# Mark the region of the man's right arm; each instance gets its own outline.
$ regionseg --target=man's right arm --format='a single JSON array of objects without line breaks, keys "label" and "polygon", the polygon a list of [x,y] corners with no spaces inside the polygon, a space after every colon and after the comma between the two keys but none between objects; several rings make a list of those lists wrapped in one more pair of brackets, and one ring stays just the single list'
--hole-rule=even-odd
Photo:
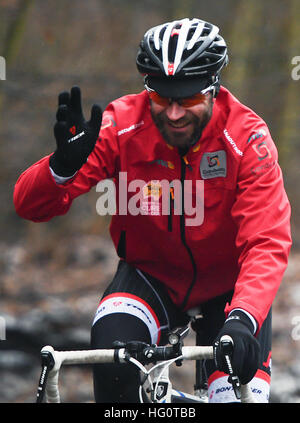
[{"label": "man's right arm", "polygon": [[49,221],[52,217],[65,214],[69,209],[73,200],[71,196],[69,184],[57,184],[54,179],[50,170],[49,161],[50,155],[42,159],[30,167],[24,172],[20,176],[15,186],[13,199],[16,211],[20,217],[37,222]]},{"label": "man's right arm", "polygon": [[[101,139],[99,135],[99,130],[97,127],[97,140],[94,141],[94,145],[92,150],[84,159],[82,164],[77,161],[76,166],[71,168],[69,164],[74,164],[70,160],[74,155],[74,151],[70,150],[69,158],[66,165],[60,161],[61,157],[64,158],[64,154],[59,154],[57,163],[53,162],[56,152],[42,159],[23,172],[16,183],[14,193],[14,203],[17,214],[23,218],[37,222],[49,221],[52,217],[67,213],[74,199],[78,196],[87,192],[102,179],[113,177],[117,171],[117,167],[119,151],[115,128],[104,128],[101,131]],[[113,114],[112,106],[109,106],[104,114]],[[63,171],[60,175],[60,169],[67,169],[68,177]],[[79,150],[77,144],[75,153]],[[67,149],[70,148],[68,141]],[[55,169],[52,168],[54,163]]]}]

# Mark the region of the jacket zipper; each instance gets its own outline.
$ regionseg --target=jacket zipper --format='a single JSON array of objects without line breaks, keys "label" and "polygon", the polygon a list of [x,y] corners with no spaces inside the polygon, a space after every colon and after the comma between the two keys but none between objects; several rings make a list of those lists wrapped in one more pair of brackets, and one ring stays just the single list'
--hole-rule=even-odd
[{"label": "jacket zipper", "polygon": [[181,197],[182,205],[182,212],[180,216],[180,230],[181,240],[183,244],[187,251],[191,261],[193,269],[193,277],[180,308],[184,309],[186,305],[192,290],[196,282],[197,274],[197,267],[191,250],[186,241],[185,230],[185,225],[184,202],[184,184],[186,173],[186,166],[191,170],[191,166],[187,160],[186,156],[181,156],[181,173],[182,199]]},{"label": "jacket zipper", "polygon": [[170,196],[169,201],[170,199],[170,207],[168,219],[168,231],[171,232],[172,232],[173,226],[173,221],[174,203],[174,191],[173,187],[170,187]]}]

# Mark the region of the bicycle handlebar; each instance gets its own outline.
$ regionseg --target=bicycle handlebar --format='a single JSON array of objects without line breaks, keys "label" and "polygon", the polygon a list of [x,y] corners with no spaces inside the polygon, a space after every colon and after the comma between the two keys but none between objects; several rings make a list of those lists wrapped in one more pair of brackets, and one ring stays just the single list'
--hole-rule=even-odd
[{"label": "bicycle handlebar", "polygon": [[[111,363],[125,363],[129,361],[130,356],[128,349],[119,345],[118,347],[110,349],[80,350],[78,351],[55,351],[52,346],[46,346],[41,350],[42,364],[42,370],[39,382],[36,402],[43,402],[43,398],[45,393],[47,402],[60,403],[60,398],[58,384],[58,378],[61,365],[82,364]],[[173,347],[165,346],[166,347],[151,346],[144,344],[143,353],[147,362],[165,361],[171,359],[178,360],[192,360],[213,359],[213,346],[182,346],[179,355]],[[252,393],[249,385],[241,385],[241,402],[257,402]]]}]

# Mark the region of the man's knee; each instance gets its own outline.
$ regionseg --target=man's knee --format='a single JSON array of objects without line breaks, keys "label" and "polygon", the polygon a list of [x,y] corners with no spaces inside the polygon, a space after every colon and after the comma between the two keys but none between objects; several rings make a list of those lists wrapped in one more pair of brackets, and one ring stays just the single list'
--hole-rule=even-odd
[{"label": "man's knee", "polygon": [[[139,395],[140,377],[139,370],[133,364],[98,364],[93,366],[94,388],[95,402],[108,402],[113,403],[128,402],[135,403],[139,402]],[[112,348],[114,341],[126,342],[136,340],[150,343],[150,337],[148,328],[142,321],[131,315],[114,313],[106,316],[96,321],[91,330],[91,346],[93,349],[100,348]]]}]

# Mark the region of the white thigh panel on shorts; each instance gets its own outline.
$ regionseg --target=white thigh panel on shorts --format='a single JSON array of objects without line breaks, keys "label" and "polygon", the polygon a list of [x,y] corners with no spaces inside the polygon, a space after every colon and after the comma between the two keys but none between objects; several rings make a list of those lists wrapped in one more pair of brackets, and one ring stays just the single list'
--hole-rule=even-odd
[{"label": "white thigh panel on shorts", "polygon": [[94,318],[93,325],[100,319],[103,317],[113,313],[124,313],[132,315],[138,318],[144,322],[148,329],[151,337],[151,341],[154,345],[159,343],[161,329],[160,324],[156,315],[153,310],[145,301],[138,297],[132,294],[120,292],[121,293],[117,293],[111,294],[103,298],[99,304]]},{"label": "white thigh panel on shorts", "polygon": [[[228,376],[222,372],[216,371],[209,377],[208,384],[208,401],[211,403],[224,403],[241,402],[236,399],[232,386],[228,381]],[[249,383],[250,388],[256,400],[261,403],[269,403],[270,385],[270,376],[266,373],[260,370],[258,370],[255,376]]]}]

